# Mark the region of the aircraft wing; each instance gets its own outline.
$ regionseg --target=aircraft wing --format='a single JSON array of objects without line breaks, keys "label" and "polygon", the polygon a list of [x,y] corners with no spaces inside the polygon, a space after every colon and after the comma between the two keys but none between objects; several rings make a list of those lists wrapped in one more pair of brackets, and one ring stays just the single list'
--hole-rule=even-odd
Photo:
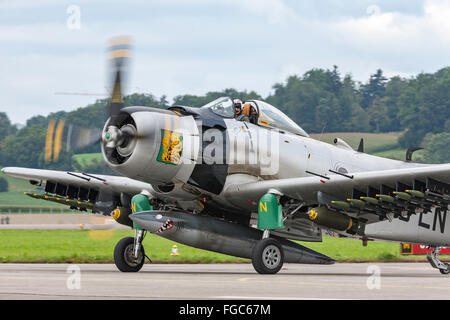
[{"label": "aircraft wing", "polygon": [[140,193],[144,190],[151,192],[151,185],[146,183],[124,177],[104,175],[47,170],[25,168],[13,167],[7,167],[0,170],[5,174],[9,176],[30,181],[31,184],[38,186],[45,184],[45,188],[44,192],[38,193],[25,193],[29,196],[36,198],[68,205],[74,208],[83,210],[90,209],[109,214],[111,209],[116,205],[120,205],[121,198],[125,195],[131,196]]},{"label": "aircraft wing", "polygon": [[[380,207],[403,209],[395,210],[400,212],[415,206],[407,206],[410,202],[418,207],[424,203],[449,203],[450,189],[450,164],[422,166],[401,169],[352,173],[344,175],[334,174],[324,177],[313,176],[308,177],[261,181],[238,185],[230,185],[225,191],[225,195],[231,202],[233,198],[239,199],[244,203],[247,199],[258,200],[270,189],[274,189],[289,197],[303,201],[310,205],[319,203],[333,206],[332,201],[338,202],[341,207],[335,206],[339,209],[344,209],[342,202],[349,202],[350,199],[361,200],[361,197],[369,198],[362,201],[368,200],[373,202],[367,204],[366,208],[378,206],[373,199],[379,202]],[[381,199],[378,195],[387,195],[392,198],[385,198],[393,203]],[[413,192],[405,195],[406,191]],[[408,202],[408,194],[411,198]],[[371,211],[378,212],[376,209]],[[420,191],[418,193],[412,191]]]}]

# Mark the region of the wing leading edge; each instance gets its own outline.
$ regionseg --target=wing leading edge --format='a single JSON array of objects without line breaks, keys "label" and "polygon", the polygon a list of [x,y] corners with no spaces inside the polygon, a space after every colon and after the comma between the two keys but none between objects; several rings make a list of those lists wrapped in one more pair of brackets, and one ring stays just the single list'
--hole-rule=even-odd
[{"label": "wing leading edge", "polygon": [[[45,194],[29,193],[24,193],[31,197],[50,201],[68,205],[72,208],[84,211],[88,209],[109,214],[115,207],[123,202],[127,202],[132,195],[140,193],[143,191],[152,192],[152,188],[150,184],[145,183],[124,177],[83,173],[68,172],[25,168],[13,167],[7,167],[0,170],[5,174],[9,176],[30,181],[34,185],[40,186],[45,184]],[[122,204],[128,206],[130,204]]]}]

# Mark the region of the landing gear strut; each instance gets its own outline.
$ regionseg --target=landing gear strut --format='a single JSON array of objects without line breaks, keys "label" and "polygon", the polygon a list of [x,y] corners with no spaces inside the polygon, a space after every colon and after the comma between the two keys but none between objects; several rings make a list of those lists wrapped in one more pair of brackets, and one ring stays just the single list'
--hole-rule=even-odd
[{"label": "landing gear strut", "polygon": [[129,237],[121,239],[117,244],[114,250],[114,258],[115,264],[120,271],[125,272],[137,272],[141,269],[144,264],[146,255],[145,256],[145,251],[142,245],[142,241],[144,237],[144,230],[136,230],[135,238]]},{"label": "landing gear strut", "polygon": [[431,253],[427,253],[427,259],[433,268],[437,268],[442,273],[440,274],[445,274],[445,275],[450,273],[450,265],[447,263],[441,262],[439,259],[439,253],[441,249],[440,247],[430,247],[433,249]]}]

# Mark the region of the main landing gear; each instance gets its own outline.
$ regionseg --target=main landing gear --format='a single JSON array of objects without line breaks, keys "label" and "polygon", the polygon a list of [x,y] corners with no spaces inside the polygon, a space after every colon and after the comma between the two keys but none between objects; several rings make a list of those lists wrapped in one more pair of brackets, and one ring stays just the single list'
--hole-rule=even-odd
[{"label": "main landing gear", "polygon": [[269,192],[260,199],[258,207],[258,218],[257,225],[258,229],[263,230],[262,240],[259,240],[254,247],[252,253],[252,263],[255,270],[261,274],[275,274],[282,269],[284,259],[284,254],[283,249],[279,242],[273,238],[269,238],[270,230],[284,229],[282,207],[279,202],[281,195],[277,190],[269,190]]},{"label": "main landing gear", "polygon": [[283,265],[284,259],[284,253],[282,247],[278,242],[278,241],[272,238],[268,238],[268,229],[263,234],[267,237],[258,241],[253,249],[252,256],[252,264],[254,268],[258,273],[263,274],[275,274],[280,271]]},{"label": "main landing gear", "polygon": [[142,242],[144,238],[144,230],[135,230],[135,237],[129,237],[121,239],[117,244],[114,250],[114,260],[115,264],[120,271],[125,272],[137,272],[143,267],[146,257],[144,247],[142,246]]},{"label": "main landing gear", "polygon": [[448,263],[441,262],[439,259],[439,253],[441,249],[442,248],[436,247],[431,247],[432,249],[431,253],[427,253],[427,259],[433,268],[435,268],[439,269],[440,273],[446,275],[450,273],[450,264]]}]

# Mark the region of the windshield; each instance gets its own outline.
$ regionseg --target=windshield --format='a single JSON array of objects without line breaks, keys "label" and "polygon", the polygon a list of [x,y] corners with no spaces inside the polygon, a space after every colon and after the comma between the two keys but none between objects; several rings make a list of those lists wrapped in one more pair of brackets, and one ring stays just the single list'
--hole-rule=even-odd
[{"label": "windshield", "polygon": [[267,126],[283,130],[303,136],[308,137],[308,134],[301,128],[292,120],[282,112],[273,106],[265,102],[261,101],[255,101],[259,109],[259,113],[258,124],[262,126]]},{"label": "windshield", "polygon": [[221,97],[209,103],[202,107],[200,108],[205,109],[209,109],[216,114],[223,117],[232,118],[234,117],[234,113],[233,102],[229,97]]}]

